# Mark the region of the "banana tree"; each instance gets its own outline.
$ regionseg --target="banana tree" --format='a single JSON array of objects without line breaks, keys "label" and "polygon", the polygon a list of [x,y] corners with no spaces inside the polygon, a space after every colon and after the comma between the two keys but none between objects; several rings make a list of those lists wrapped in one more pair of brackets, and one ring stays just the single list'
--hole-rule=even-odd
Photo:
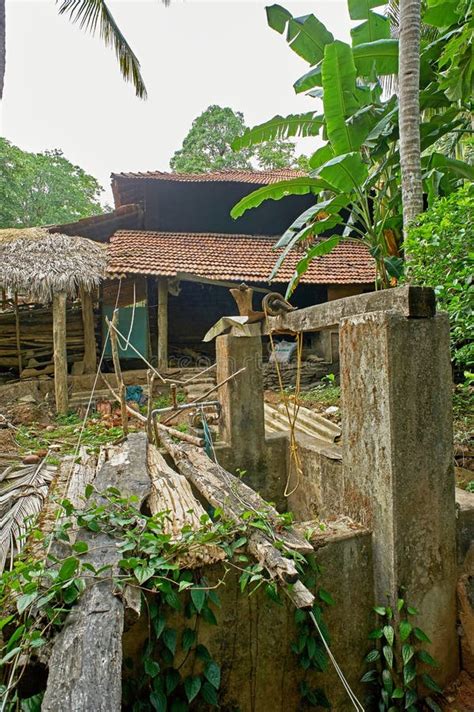
[{"label": "banana tree", "polygon": [[[264,187],[247,196],[234,207],[231,214],[235,218],[268,199],[278,199],[289,194],[314,193],[316,204],[294,222],[276,244],[276,248],[283,249],[273,272],[272,278],[290,250],[303,247],[304,253],[288,289],[290,294],[312,259],[327,253],[342,240],[363,240],[377,263],[377,286],[387,287],[400,276],[402,265],[400,250],[402,218],[398,121],[398,101],[396,96],[384,97],[379,78],[398,73],[398,40],[390,37],[390,20],[373,9],[385,3],[378,0],[348,0],[351,19],[363,21],[353,28],[351,45],[337,40],[313,14],[295,18],[283,7],[276,5],[267,8],[268,24],[278,32],[285,35],[291,48],[311,65],[309,71],[294,83],[295,90],[323,100],[323,113],[277,116],[265,123],[248,130],[233,143],[236,150],[270,139],[294,136],[321,136],[326,143],[315,151],[308,162],[311,168],[309,176]],[[458,110],[449,110],[449,100],[436,82],[436,74],[427,57],[422,63],[422,89],[419,100],[422,107],[440,106],[445,113],[442,122],[434,116],[420,126],[421,150],[428,153],[441,136],[461,125]],[[443,190],[450,190],[463,171],[474,178],[473,168],[424,157],[422,165],[430,199]],[[326,236],[337,226],[341,235]]]}]

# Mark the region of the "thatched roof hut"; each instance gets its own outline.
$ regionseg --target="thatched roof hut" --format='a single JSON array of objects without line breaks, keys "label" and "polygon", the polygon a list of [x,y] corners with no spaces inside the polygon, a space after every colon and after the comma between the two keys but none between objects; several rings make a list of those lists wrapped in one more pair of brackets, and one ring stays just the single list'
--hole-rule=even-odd
[{"label": "thatched roof hut", "polygon": [[[82,237],[53,234],[42,228],[0,229],[0,286],[16,294],[21,293],[34,301],[53,304],[53,351],[56,403],[58,412],[65,413],[68,407],[66,309],[67,297],[81,297],[82,311],[84,354],[83,361],[85,374],[94,372],[96,367],[96,350],[93,303],[92,294],[105,274],[106,260],[105,246]],[[16,341],[19,371],[22,372],[22,354],[20,332],[19,305],[15,298],[16,320]]]},{"label": "thatched roof hut", "polygon": [[97,287],[105,272],[106,258],[106,251],[104,246],[86,238],[59,234],[51,234],[44,228],[0,229],[0,284],[3,288],[30,296],[33,300],[44,303],[52,301],[54,294],[62,293],[75,298],[82,290],[89,293]]}]

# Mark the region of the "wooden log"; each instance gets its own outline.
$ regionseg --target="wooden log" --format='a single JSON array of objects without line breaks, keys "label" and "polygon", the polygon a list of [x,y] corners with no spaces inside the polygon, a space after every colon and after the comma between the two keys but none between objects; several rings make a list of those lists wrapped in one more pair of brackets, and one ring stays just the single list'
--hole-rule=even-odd
[{"label": "wooden log", "polygon": [[281,316],[268,318],[264,333],[271,331],[296,333],[302,331],[310,332],[336,327],[343,318],[376,311],[394,310],[409,318],[429,318],[434,316],[436,309],[434,292],[431,288],[406,285],[401,287],[343,298],[297,310]]},{"label": "wooden log", "polygon": [[84,349],[84,355],[83,359],[84,365],[84,373],[87,374],[95,373],[97,362],[97,350],[95,334],[93,299],[91,293],[81,289],[80,298],[81,296]]},{"label": "wooden log", "polygon": [[253,511],[257,514],[263,514],[274,529],[273,534],[276,540],[280,541],[286,548],[304,553],[311,553],[314,549],[309,542],[297,533],[287,529],[282,529],[278,513],[271,505],[267,503],[251,488],[242,481],[211,460],[203,450],[188,444],[178,445],[173,441],[165,427],[158,423],[157,426],[162,444],[172,456],[179,470],[214,507],[221,508],[231,520],[241,523],[244,512]]},{"label": "wooden log", "polygon": [[[63,628],[55,640],[49,662],[49,673],[45,695],[42,704],[42,712],[63,712],[67,710],[78,712],[118,712],[121,708],[122,638],[124,623],[124,605],[115,594],[114,585],[110,578],[116,568],[121,555],[117,550],[116,541],[105,533],[80,530],[77,537],[89,545],[89,551],[83,557],[96,568],[109,567],[89,583],[86,590],[70,613]],[[143,432],[130,435],[122,445],[114,448],[112,458],[103,465],[94,482],[96,489],[100,492],[109,487],[118,487],[124,496],[135,495],[138,499],[138,508],[150,492],[150,482],[146,465],[146,436]],[[94,501],[99,502],[103,501],[98,494]]]},{"label": "wooden log", "polygon": [[288,592],[289,597],[297,608],[305,610],[309,610],[312,608],[315,598],[315,597],[298,579],[294,585]]},{"label": "wooden log", "polygon": [[[147,452],[147,462],[152,485],[151,493],[148,499],[150,510],[153,515],[163,512],[168,512],[163,522],[164,526],[164,532],[171,535],[173,541],[180,541],[183,527],[189,527],[197,531],[201,526],[201,516],[206,514],[204,509],[193,493],[188,480],[169,466],[157,448],[149,442]],[[209,545],[183,553],[179,558],[179,566],[185,568],[194,568],[214,563],[226,557],[221,547]]]},{"label": "wooden log", "polygon": [[265,535],[255,532],[248,539],[248,550],[261,564],[265,566],[272,576],[283,582],[294,584],[298,578],[298,573],[293,560],[282,556]]},{"label": "wooden log", "polygon": [[66,414],[68,410],[67,360],[66,333],[66,294],[63,292],[53,294],[53,339],[55,390],[56,409],[59,414]]},{"label": "wooden log", "polygon": [[[278,515],[271,506],[266,504],[258,495],[236,478],[211,461],[204,453],[186,445],[177,447],[162,427],[160,431],[161,440],[174,459],[180,471],[212,505],[220,508],[226,517],[238,523],[243,522],[241,514],[253,508],[258,516],[263,510],[270,521]],[[292,583],[298,592],[291,597],[297,607],[308,608],[315,598],[298,579],[298,573],[293,561],[285,557],[273,544],[276,539],[284,546],[306,552],[313,551],[312,546],[305,540],[289,531],[279,532],[277,523],[268,535],[262,531],[250,532],[247,537],[247,547],[249,551],[270,574],[282,584]],[[259,502],[258,510],[254,505]]]},{"label": "wooden log", "polygon": [[165,277],[158,280],[158,312],[157,316],[158,330],[158,369],[161,371],[168,371],[168,281]]}]

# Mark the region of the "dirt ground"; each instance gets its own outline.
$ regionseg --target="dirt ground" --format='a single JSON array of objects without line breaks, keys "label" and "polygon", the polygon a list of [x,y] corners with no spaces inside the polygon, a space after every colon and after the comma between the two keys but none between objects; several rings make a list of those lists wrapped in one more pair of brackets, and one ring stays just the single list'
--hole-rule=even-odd
[{"label": "dirt ground", "polygon": [[462,671],[457,681],[449,688],[445,692],[445,696],[447,701],[442,708],[444,712],[474,712],[474,679],[466,672]]}]

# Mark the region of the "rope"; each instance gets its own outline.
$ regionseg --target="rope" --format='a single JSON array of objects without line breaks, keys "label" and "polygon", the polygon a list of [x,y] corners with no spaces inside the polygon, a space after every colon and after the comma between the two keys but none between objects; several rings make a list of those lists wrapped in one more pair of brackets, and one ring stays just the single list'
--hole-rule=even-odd
[{"label": "rope", "polygon": [[[299,398],[301,386],[301,368],[303,345],[303,336],[302,332],[296,332],[297,356],[297,365],[294,397],[290,398],[285,391],[283,383],[280,365],[276,353],[275,345],[273,337],[273,330],[269,327],[268,329],[272,354],[276,369],[281,399],[284,404],[289,426],[290,435],[289,440],[290,463],[287,480],[285,485],[284,496],[289,497],[297,490],[300,484],[303,472],[296,436],[296,423],[299,411]],[[296,473],[296,482],[293,488],[289,489],[292,476],[292,464]],[[264,304],[265,318],[266,316],[267,326],[269,326],[267,308]],[[291,414],[289,402],[291,399],[293,406],[293,411]]]},{"label": "rope", "polygon": [[352,690],[327,643],[312,611],[309,615],[314,624],[329,657],[335,669],[337,674],[341,681],[355,709],[359,712],[365,712],[364,708]]}]

